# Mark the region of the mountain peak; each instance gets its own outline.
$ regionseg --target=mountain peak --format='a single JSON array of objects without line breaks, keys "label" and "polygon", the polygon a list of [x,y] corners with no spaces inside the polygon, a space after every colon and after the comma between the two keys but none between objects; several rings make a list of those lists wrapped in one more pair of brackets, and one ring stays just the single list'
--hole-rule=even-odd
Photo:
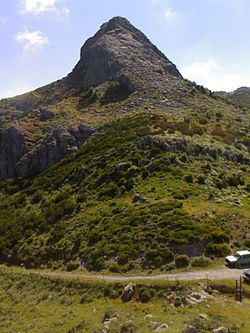
[{"label": "mountain peak", "polygon": [[103,30],[107,31],[112,30],[118,28],[122,28],[129,29],[133,28],[133,26],[126,18],[118,16],[117,16],[115,17],[114,17],[107,22],[102,25],[100,29]]},{"label": "mountain peak", "polygon": [[143,82],[154,79],[154,73],[162,73],[162,78],[171,77],[182,77],[174,64],[170,62],[166,56],[154,45],[150,41],[140,30],[135,27],[125,18],[117,16],[102,25],[97,33],[86,41],[81,49],[80,60],[67,78],[69,84],[75,88],[87,89],[87,88],[101,84],[109,80],[116,80],[117,78],[126,76],[129,80],[134,76],[142,88]]}]

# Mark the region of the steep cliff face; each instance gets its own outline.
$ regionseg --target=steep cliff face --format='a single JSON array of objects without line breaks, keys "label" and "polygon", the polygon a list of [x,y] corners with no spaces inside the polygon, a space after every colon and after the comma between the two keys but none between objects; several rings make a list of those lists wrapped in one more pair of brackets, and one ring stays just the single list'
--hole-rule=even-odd
[{"label": "steep cliff face", "polygon": [[51,166],[55,163],[60,161],[63,157],[78,150],[88,137],[93,133],[93,129],[80,123],[77,127],[65,129],[59,127],[54,129],[52,133],[46,136],[38,142],[31,141],[29,136],[20,128],[17,126],[13,126],[0,133],[0,179],[19,177],[27,177],[32,174],[40,172]]},{"label": "steep cliff face", "polygon": [[0,131],[0,179],[15,177],[17,176],[16,170],[15,166],[23,155],[27,152],[27,148],[26,139],[22,132],[16,126],[12,126],[4,131]]},{"label": "steep cliff face", "polygon": [[77,129],[69,129],[65,130],[61,128],[55,129],[51,135],[44,138],[39,145],[36,145],[33,150],[27,151],[20,159],[15,165],[15,171],[17,176],[26,177],[33,173],[37,173],[42,171],[46,169],[54,164],[58,162],[65,156],[77,151],[80,147],[86,140],[94,131],[94,130],[83,125],[79,125]]}]

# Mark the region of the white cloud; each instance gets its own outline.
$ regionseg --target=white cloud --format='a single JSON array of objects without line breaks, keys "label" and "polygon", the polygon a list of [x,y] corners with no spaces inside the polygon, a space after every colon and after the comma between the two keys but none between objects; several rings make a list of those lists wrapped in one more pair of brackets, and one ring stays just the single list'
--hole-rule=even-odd
[{"label": "white cloud", "polygon": [[194,62],[193,64],[186,66],[181,69],[181,72],[184,77],[188,79],[204,86],[214,91],[218,91],[223,90],[228,92],[236,89],[241,86],[250,86],[250,80],[244,80],[241,75],[234,73],[229,73],[224,71],[214,60],[211,59],[206,62]]},{"label": "white cloud", "polygon": [[45,45],[48,44],[48,37],[42,33],[43,32],[37,30],[35,31],[31,31],[26,27],[25,27],[23,32],[18,32],[15,36],[15,40],[18,42],[23,44],[23,50],[25,54],[31,53],[35,53]]},{"label": "white cloud", "polygon": [[32,14],[36,16],[37,16],[46,12],[48,13],[48,12],[52,13],[56,15],[64,14],[68,15],[70,11],[66,6],[61,7],[56,5],[62,0],[20,0],[21,6],[21,14]]},{"label": "white cloud", "polygon": [[166,8],[168,9],[165,9],[164,13],[164,17],[167,19],[172,19],[178,15],[178,14],[171,9],[170,8]]}]

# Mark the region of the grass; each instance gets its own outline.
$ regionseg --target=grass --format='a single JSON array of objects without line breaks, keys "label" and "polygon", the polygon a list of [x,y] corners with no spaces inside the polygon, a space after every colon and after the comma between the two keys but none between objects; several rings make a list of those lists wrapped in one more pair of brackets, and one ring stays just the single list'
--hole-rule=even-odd
[{"label": "grass", "polygon": [[[198,332],[208,332],[217,327],[223,325],[229,328],[230,332],[245,333],[249,323],[249,298],[244,298],[241,305],[235,302],[233,295],[234,290],[230,281],[214,282],[213,286],[215,299],[191,307],[179,308],[172,308],[166,298],[170,292],[185,293],[192,287],[194,291],[200,288],[198,283],[186,282],[176,284],[176,282],[158,281],[137,282],[135,299],[128,303],[123,303],[120,298],[124,284],[96,282],[88,280],[75,280],[70,278],[44,277],[32,274],[26,275],[18,273],[18,269],[14,269],[12,274],[10,268],[3,273],[1,268],[0,277],[0,329],[2,333],[23,332],[63,332],[67,333],[74,332],[103,332],[103,318],[118,316],[118,321],[110,326],[110,333],[125,332],[125,327],[130,327],[130,332],[150,332],[154,331],[149,327],[150,320],[161,324],[166,322],[169,326],[169,332],[180,332],[185,323],[191,324],[197,327],[204,327]],[[136,296],[141,288],[145,288],[151,292],[150,300],[146,303],[140,302]],[[202,321],[199,317],[200,312],[208,315],[208,319]],[[146,314],[151,314],[152,318],[145,319]],[[216,292],[216,290],[224,291],[224,293]]]}]

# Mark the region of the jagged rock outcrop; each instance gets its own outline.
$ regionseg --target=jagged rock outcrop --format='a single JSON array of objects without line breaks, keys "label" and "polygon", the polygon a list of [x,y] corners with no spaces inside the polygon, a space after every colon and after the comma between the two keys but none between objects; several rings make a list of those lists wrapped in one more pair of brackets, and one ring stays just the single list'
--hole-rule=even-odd
[{"label": "jagged rock outcrop", "polygon": [[[184,138],[176,139],[167,138],[162,139],[157,137],[149,136],[145,136],[142,141],[138,142],[138,149],[148,150],[148,149],[156,147],[166,152],[185,152],[189,155],[199,156],[200,155],[208,155],[214,159],[218,157],[222,157],[229,161],[232,161],[236,163],[240,163],[250,165],[250,160],[245,152],[243,152],[236,148],[231,147],[227,147],[224,149],[208,146],[209,145],[194,144],[190,141]],[[146,168],[150,171],[154,171],[154,165],[153,160]]]},{"label": "jagged rock outcrop", "polygon": [[0,180],[7,178],[15,177],[17,176],[16,172],[15,165],[28,150],[26,138],[21,131],[17,126],[12,126],[5,130],[6,131],[1,130],[0,133]]},{"label": "jagged rock outcrop", "polygon": [[79,124],[77,128],[61,129],[63,128],[55,128],[51,135],[46,136],[37,144],[33,144],[33,149],[29,147],[30,145],[30,138],[25,135],[17,126],[9,128],[1,133],[0,134],[0,180],[7,178],[15,177],[19,176],[23,177],[27,177],[32,174],[43,171],[61,160],[65,156],[73,152],[77,151],[84,142],[94,131],[93,129],[82,124]]},{"label": "jagged rock outcrop", "polygon": [[99,31],[92,37],[87,40],[81,49],[81,55],[80,60],[76,66],[66,79],[68,83],[74,87],[78,87],[84,89],[104,83],[106,81],[115,79],[126,82],[125,78],[126,76],[130,86],[130,90],[133,90],[131,84],[130,78],[135,74],[137,79],[140,79],[140,85],[148,79],[152,80],[155,75],[159,76],[170,75],[181,78],[181,75],[174,64],[170,62],[162,52],[157,49],[142,32],[133,26],[127,19],[120,17],[115,17],[108,22],[102,25]]}]

